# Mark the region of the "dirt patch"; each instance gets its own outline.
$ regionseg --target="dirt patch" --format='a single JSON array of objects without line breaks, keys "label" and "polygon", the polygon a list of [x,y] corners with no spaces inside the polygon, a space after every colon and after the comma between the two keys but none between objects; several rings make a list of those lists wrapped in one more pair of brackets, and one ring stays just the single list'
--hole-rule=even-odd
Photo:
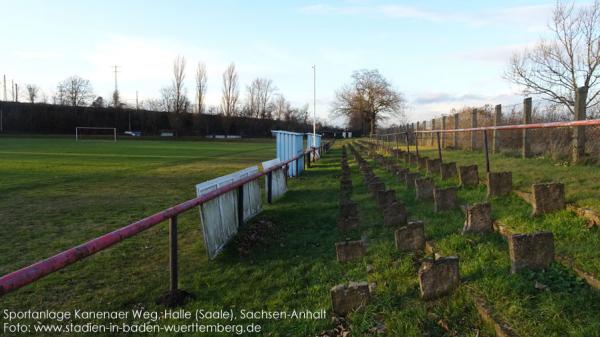
[{"label": "dirt patch", "polygon": [[267,244],[272,239],[275,237],[276,230],[276,225],[271,221],[267,219],[258,219],[258,220],[244,226],[242,228],[236,237],[235,242],[239,256],[243,258],[249,257],[254,249],[258,246]]}]

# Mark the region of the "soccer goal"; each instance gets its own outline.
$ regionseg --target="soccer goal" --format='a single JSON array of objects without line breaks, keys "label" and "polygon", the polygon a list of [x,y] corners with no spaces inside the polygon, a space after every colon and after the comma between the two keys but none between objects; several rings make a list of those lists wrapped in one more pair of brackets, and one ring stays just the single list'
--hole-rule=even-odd
[{"label": "soccer goal", "polygon": [[75,133],[76,141],[87,140],[107,140],[115,142],[117,141],[117,132],[116,128],[106,127],[76,127]]}]

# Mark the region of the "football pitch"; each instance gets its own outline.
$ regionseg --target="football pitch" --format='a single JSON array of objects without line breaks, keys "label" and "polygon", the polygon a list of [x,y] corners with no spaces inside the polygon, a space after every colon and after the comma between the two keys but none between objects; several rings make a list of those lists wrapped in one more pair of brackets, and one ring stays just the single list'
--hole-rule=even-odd
[{"label": "football pitch", "polygon": [[[121,140],[115,143],[107,141],[79,141],[63,138],[4,138],[0,139],[0,211],[1,216],[0,273],[3,275],[108,232],[195,196],[195,184],[250,166],[275,157],[274,141],[270,139],[226,141],[161,141]],[[98,301],[113,301],[117,298],[128,297],[132,302],[140,295],[135,292],[148,292],[148,287],[138,287],[134,284],[156,281],[156,289],[164,289],[166,273],[168,236],[166,225],[160,225],[120,244],[117,249],[110,249],[66,269],[67,277],[48,277],[3,299],[23,306],[65,302],[71,296],[85,302],[86,295]],[[186,254],[186,248],[195,251],[189,253],[196,259],[204,258],[198,212],[188,212],[181,217],[181,241],[192,240],[198,244],[193,246],[182,244],[181,254]]]}]

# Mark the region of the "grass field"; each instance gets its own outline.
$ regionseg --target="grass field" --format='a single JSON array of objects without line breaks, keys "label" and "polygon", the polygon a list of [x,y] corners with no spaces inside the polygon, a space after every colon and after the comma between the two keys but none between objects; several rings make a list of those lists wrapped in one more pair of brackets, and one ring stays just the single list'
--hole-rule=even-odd
[{"label": "grass field", "polygon": [[[366,280],[375,284],[374,299],[369,305],[349,317],[353,336],[372,336],[370,329],[379,322],[385,324],[389,336],[493,336],[492,332],[482,324],[472,303],[474,293],[483,297],[523,336],[600,336],[600,295],[562,266],[555,264],[549,271],[511,275],[506,241],[497,234],[460,236],[464,217],[459,210],[435,214],[432,203],[414,201],[414,194],[372,161],[375,171],[406,205],[410,218],[425,221],[427,237],[436,243],[443,255],[458,255],[464,284],[449,297],[426,303],[419,298],[417,273],[419,256],[396,252],[391,228],[382,226],[383,218],[349,153],[354,189],[352,198],[360,207],[360,230],[342,233],[337,228],[341,143],[299,178],[290,179],[287,195],[267,206],[258,218],[272,221],[276,226],[245,256],[240,256],[234,242],[214,262],[206,259],[197,212],[192,211],[180,218],[180,285],[195,297],[183,306],[187,309],[312,310],[331,309],[329,290],[332,286],[349,281]],[[2,216],[1,270],[3,274],[194,196],[193,184],[274,157],[273,141],[201,142],[126,141],[114,144],[93,142],[76,144],[66,139],[20,139],[0,138],[0,212]],[[98,310],[160,309],[154,301],[168,286],[168,231],[165,223],[0,299],[0,307],[9,309]],[[567,212],[532,220],[529,216],[530,207],[516,197],[492,199],[494,216],[521,230],[550,229],[556,233],[558,253],[570,253],[589,270],[600,265],[595,246],[598,234]],[[312,336],[333,326],[328,319],[320,320],[260,320],[265,336]],[[369,237],[368,256],[361,262],[340,264],[336,261],[334,243],[347,238],[356,239]],[[484,200],[485,189],[460,189],[459,196],[462,203]],[[551,291],[541,291],[535,288],[536,281],[548,286]],[[435,180],[439,186],[458,183]],[[368,264],[373,265],[373,272],[367,273]]]},{"label": "grass field", "polygon": [[[447,321],[455,323],[451,327],[461,336],[474,334],[463,330],[461,319],[471,323],[477,320],[471,301],[473,295],[481,296],[493,305],[494,309],[504,317],[520,336],[600,336],[600,330],[600,294],[589,287],[571,271],[556,263],[547,272],[530,272],[514,275],[509,274],[510,265],[507,243],[499,234],[461,236],[460,232],[465,218],[460,209],[437,214],[433,212],[433,202],[416,202],[414,192],[405,188],[404,184],[398,184],[390,174],[375,166],[375,173],[384,179],[389,188],[394,188],[407,207],[411,218],[426,221],[426,236],[435,243],[442,255],[454,255],[460,258],[463,283],[460,290],[446,299],[439,301],[435,310],[445,313]],[[588,230],[581,221],[566,211],[535,219],[530,217],[531,207],[516,196],[505,198],[492,199],[493,216],[510,226],[512,230],[519,232],[531,232],[535,230],[553,230],[556,240],[558,254],[570,253],[577,256],[579,262],[592,269],[597,270],[600,260],[593,247],[597,247],[598,234],[596,230]],[[473,189],[459,189],[459,198],[461,205],[486,200],[485,186]],[[437,186],[457,186],[458,180],[442,181],[437,177],[433,177]],[[547,285],[551,291],[538,290],[534,287],[536,282]],[[452,158],[464,158],[461,153],[445,153],[448,161]],[[411,335],[418,336],[418,332],[410,333],[406,330],[399,330],[398,335]],[[417,171],[416,167],[411,167],[411,171]],[[543,166],[541,170],[550,170]]]},{"label": "grass field", "polygon": [[[49,138],[0,138],[0,209],[2,230],[0,234],[0,273],[4,274],[125,225],[195,196],[195,184],[270,159],[274,157],[274,142],[270,140],[180,142],[170,141],[75,142],[71,139]],[[123,307],[152,300],[168,285],[167,261],[168,233],[166,225],[160,225],[136,237],[10,295],[1,300],[3,306],[66,308],[79,305],[102,307]],[[193,270],[195,265],[206,262],[197,212],[188,212],[180,220],[181,259],[183,271]]]}]

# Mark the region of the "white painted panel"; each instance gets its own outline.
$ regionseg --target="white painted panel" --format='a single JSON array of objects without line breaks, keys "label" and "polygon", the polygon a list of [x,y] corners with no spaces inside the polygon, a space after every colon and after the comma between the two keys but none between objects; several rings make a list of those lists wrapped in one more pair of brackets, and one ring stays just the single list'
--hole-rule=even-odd
[{"label": "white painted panel", "polygon": [[[272,199],[274,200],[284,195],[287,190],[285,175],[285,170],[279,169],[272,172]],[[280,161],[278,158],[271,160],[262,163],[263,171],[281,163],[281,159]],[[269,190],[268,189],[268,176],[265,176],[265,191]]]},{"label": "white painted panel", "polygon": [[[214,258],[238,231],[239,226],[237,210],[238,193],[237,188],[220,196],[200,206],[200,215],[204,237],[205,247],[210,258]],[[204,195],[216,189],[230,184],[258,172],[258,167],[254,166],[243,170],[207,181],[200,184],[196,185],[196,191],[198,196]],[[244,221],[259,213],[262,207],[259,184],[257,180],[244,184]]]}]

